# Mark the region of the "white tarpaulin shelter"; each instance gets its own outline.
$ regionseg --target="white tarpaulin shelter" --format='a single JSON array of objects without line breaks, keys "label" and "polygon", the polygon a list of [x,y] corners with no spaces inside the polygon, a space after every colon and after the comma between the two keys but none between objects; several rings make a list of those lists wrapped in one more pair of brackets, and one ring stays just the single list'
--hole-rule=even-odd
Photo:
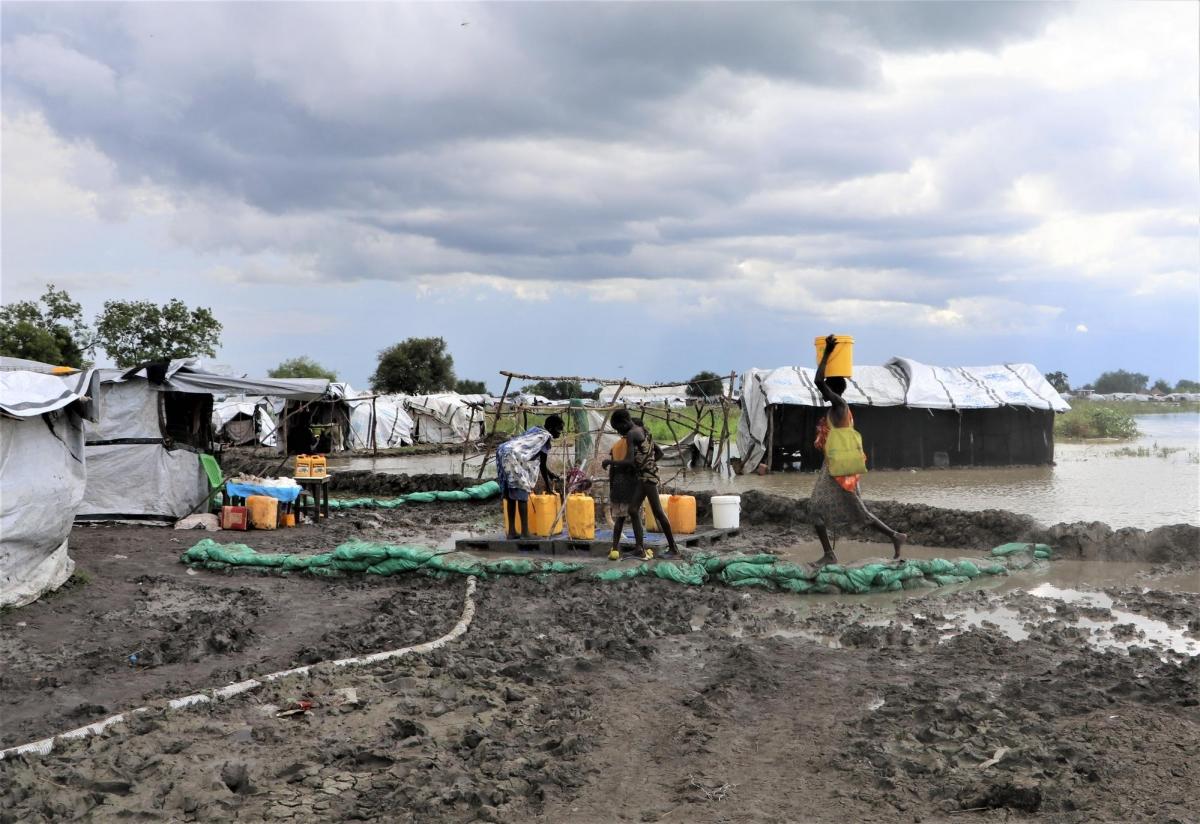
[{"label": "white tarpaulin shelter", "polygon": [[468,438],[475,440],[484,437],[484,415],[481,406],[491,405],[491,397],[483,395],[461,395],[454,393],[406,396],[404,405],[415,425],[415,442],[436,444],[451,443],[461,443]]},{"label": "white tarpaulin shelter", "polygon": [[75,567],[68,555],[68,540],[73,520],[84,494],[85,480],[83,415],[94,415],[95,405],[89,403],[93,374],[89,371],[61,377],[45,373],[51,368],[40,364],[21,367],[15,359],[4,359],[0,373],[0,607],[22,606],[65,583]]},{"label": "white tarpaulin shelter", "polygon": [[888,363],[903,370],[908,380],[906,404],[912,407],[930,409],[984,409],[1005,406],[1017,406],[1063,412],[1070,408],[1033,364],[1012,364],[972,367],[943,367],[927,365],[910,359],[896,358]]},{"label": "white tarpaulin shelter", "polygon": [[237,445],[255,444],[263,446],[273,447],[277,445],[276,418],[273,404],[269,398],[237,397],[215,402],[212,415],[214,432],[218,439]]},{"label": "white tarpaulin shelter", "polygon": [[173,520],[186,516],[208,496],[208,485],[198,455],[210,447],[212,394],[244,394],[314,400],[324,394],[329,381],[314,379],[256,379],[222,374],[197,359],[179,359],[161,367],[149,367],[130,370],[99,370],[100,421],[87,427],[86,444],[88,470],[86,491],[77,516],[82,519],[136,519]]},{"label": "white tarpaulin shelter", "polygon": [[368,396],[361,399],[347,398],[346,403],[351,407],[349,449],[358,450],[374,448],[383,448],[412,445],[414,422],[405,408],[405,397],[400,395],[380,395],[373,398]]},{"label": "white tarpaulin shelter", "polygon": [[[632,406],[646,405],[669,406],[674,408],[683,407],[704,399],[691,397],[687,393],[688,383],[676,385],[644,388],[626,385],[617,398],[617,392],[622,384],[605,384],[600,386],[598,401],[611,404],[615,397],[617,402]],[[727,397],[731,396],[730,378],[721,379],[722,393]],[[713,398],[714,403],[719,398]]]},{"label": "white tarpaulin shelter", "polygon": [[[1066,411],[1069,407],[1032,363],[974,367],[938,367],[903,358],[894,358],[883,366],[856,366],[843,397],[854,407],[906,407],[914,409],[956,411],[1016,407],[1057,412]],[[825,403],[814,382],[815,369],[804,367],[783,367],[774,369],[751,369],[742,376],[741,417],[738,435],[738,450],[744,458],[743,471],[751,471],[762,462],[767,450],[771,406],[824,407]]]}]

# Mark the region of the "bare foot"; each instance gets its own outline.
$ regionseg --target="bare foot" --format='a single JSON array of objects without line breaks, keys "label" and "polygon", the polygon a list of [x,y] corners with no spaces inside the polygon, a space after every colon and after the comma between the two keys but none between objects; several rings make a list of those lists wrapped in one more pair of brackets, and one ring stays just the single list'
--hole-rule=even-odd
[{"label": "bare foot", "polygon": [[907,540],[907,533],[895,532],[892,537],[892,541],[894,549],[894,559],[900,559],[901,548]]},{"label": "bare foot", "polygon": [[826,553],[814,563],[814,565],[823,567],[824,566],[838,563],[838,559],[834,553],[830,552],[831,553]]}]

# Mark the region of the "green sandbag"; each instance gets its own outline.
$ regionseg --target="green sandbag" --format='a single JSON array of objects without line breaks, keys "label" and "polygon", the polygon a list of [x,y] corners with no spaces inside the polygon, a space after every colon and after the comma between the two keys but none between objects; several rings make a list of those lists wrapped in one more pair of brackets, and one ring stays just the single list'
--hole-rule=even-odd
[{"label": "green sandbag", "polygon": [[981,570],[974,563],[969,560],[960,560],[955,565],[955,569],[954,574],[972,579],[980,576]]},{"label": "green sandbag", "polygon": [[339,546],[332,552],[334,559],[341,561],[368,561],[372,563],[380,561],[389,557],[387,546],[365,542],[352,541]]},{"label": "green sandbag", "polygon": [[707,572],[702,564],[694,563],[662,561],[654,565],[651,570],[654,575],[660,578],[674,581],[678,583],[696,586],[702,585],[708,578]]},{"label": "green sandbag", "polygon": [[440,555],[429,559],[425,566],[429,570],[437,572],[447,572],[462,575],[468,575],[481,576],[484,571],[484,566],[481,562],[469,558],[459,557],[455,558],[447,555]]},{"label": "green sandbag", "polygon": [[773,579],[782,582],[784,580],[801,580],[810,581],[816,578],[817,571],[810,566],[785,562],[779,562],[773,565],[772,576]]},{"label": "green sandbag", "polygon": [[813,591],[813,584],[806,580],[791,578],[786,578],[778,582],[779,587],[790,592],[801,594],[807,593]]},{"label": "green sandbag", "polygon": [[551,561],[540,566],[537,571],[540,573],[565,574],[577,572],[585,568],[586,564],[578,562]]},{"label": "green sandbag", "polygon": [[[990,554],[994,557],[1007,557],[1011,555],[1023,552],[1031,552],[1036,557],[1050,557],[1052,550],[1048,545],[1043,544],[1016,542],[1011,542],[999,546],[992,549]],[[1043,553],[1041,556],[1037,553]]]},{"label": "green sandbag", "polygon": [[422,567],[423,563],[399,557],[385,559],[367,568],[366,571],[369,574],[385,576],[399,574],[413,571]]},{"label": "green sandbag", "polygon": [[599,580],[606,581],[618,581],[631,579],[645,575],[647,571],[647,564],[640,564],[633,567],[606,569],[596,573],[593,577]]}]

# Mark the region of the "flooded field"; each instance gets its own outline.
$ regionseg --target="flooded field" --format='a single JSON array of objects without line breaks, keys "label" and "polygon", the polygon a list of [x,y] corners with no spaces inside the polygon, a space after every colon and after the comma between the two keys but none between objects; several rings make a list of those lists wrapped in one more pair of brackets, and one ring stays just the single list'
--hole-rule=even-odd
[{"label": "flooded field", "polygon": [[[1200,416],[1196,412],[1140,416],[1137,420],[1142,436],[1131,442],[1059,443],[1056,447],[1057,466],[874,472],[864,481],[865,497],[967,510],[999,508],[1031,516],[1045,524],[1101,520],[1115,528],[1133,526],[1146,529],[1173,523],[1196,523],[1200,517]],[[689,473],[674,480],[679,487],[735,493],[755,489],[796,497],[809,496],[815,476],[809,473],[777,473],[763,477],[752,475],[722,479],[708,472]],[[460,455],[427,455],[406,457],[358,458],[330,463],[334,467],[401,473],[459,473],[462,464]],[[663,476],[666,481],[675,470],[664,468]]]}]

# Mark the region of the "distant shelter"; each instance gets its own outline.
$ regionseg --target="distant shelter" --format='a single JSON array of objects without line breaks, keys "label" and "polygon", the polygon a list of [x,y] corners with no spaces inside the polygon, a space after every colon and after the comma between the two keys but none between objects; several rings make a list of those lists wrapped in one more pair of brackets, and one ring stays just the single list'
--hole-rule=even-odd
[{"label": "distant shelter", "polygon": [[[856,366],[844,396],[852,410],[871,469],[1050,464],[1054,459],[1054,417],[1070,408],[1033,364],[972,367],[935,367],[905,358],[896,358],[881,366]],[[814,382],[815,370],[803,367],[784,367],[773,369],[751,369],[743,375],[738,443],[743,472],[751,472],[764,462],[771,471],[792,470],[814,471],[820,468],[823,456],[813,445],[817,423],[829,410]]]}]

